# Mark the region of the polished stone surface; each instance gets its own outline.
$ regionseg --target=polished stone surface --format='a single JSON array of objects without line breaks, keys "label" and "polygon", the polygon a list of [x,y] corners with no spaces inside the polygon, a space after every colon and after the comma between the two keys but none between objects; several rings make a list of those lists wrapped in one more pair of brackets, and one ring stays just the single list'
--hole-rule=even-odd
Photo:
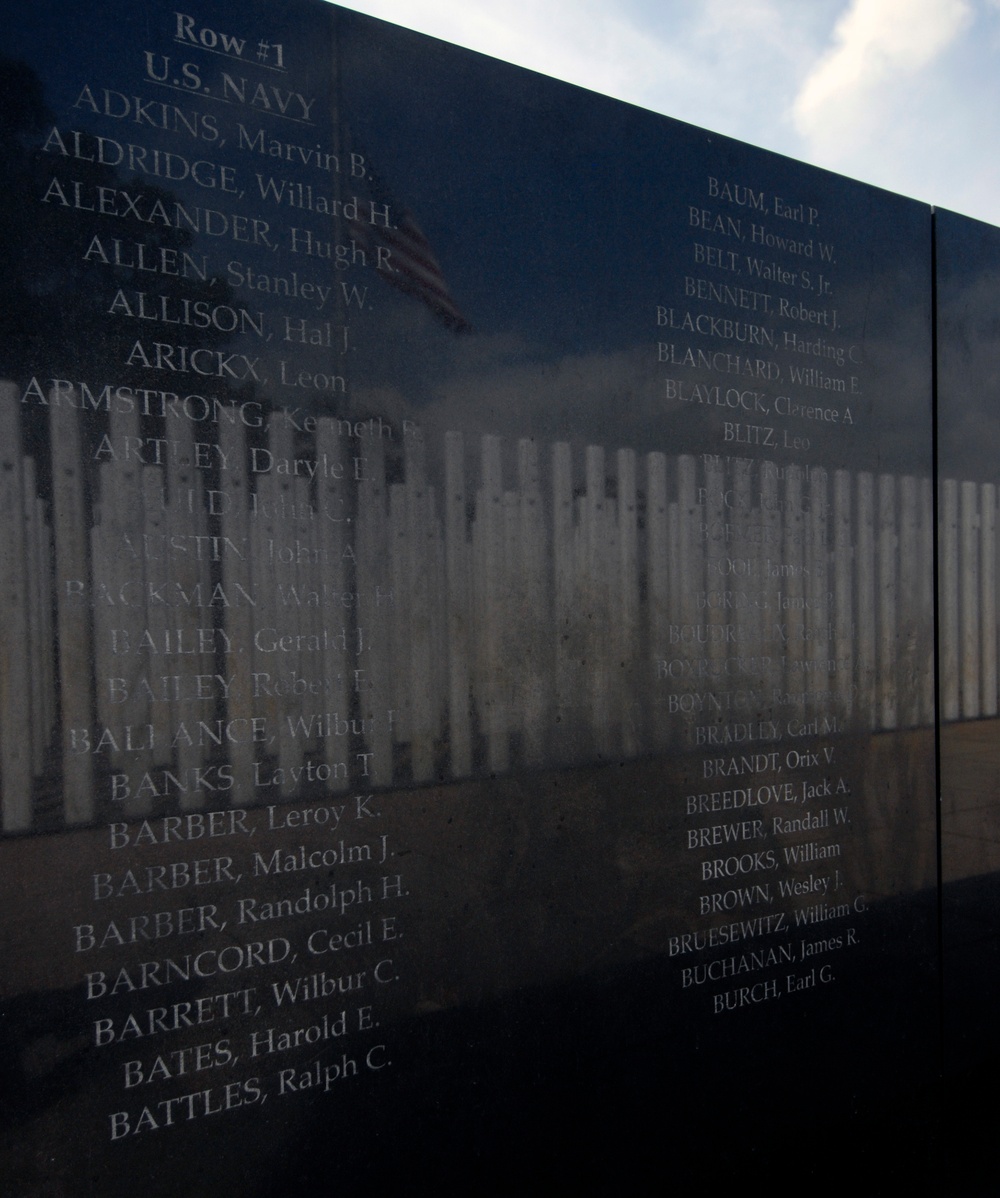
[{"label": "polished stone surface", "polygon": [[993,1006],[1000,973],[1000,923],[996,914],[1000,864],[1000,793],[997,766],[997,615],[996,604],[998,440],[996,393],[996,298],[1000,269],[1000,236],[995,228],[946,211],[938,211],[936,222],[939,382],[938,391],[940,571],[939,619],[945,651],[941,663],[941,831],[945,1060],[952,1071],[979,1069],[996,1053],[997,1039]]},{"label": "polished stone surface", "polygon": [[319,3],[135,5],[113,0],[94,13],[50,2],[18,14],[5,63],[4,206],[11,299],[1,315],[4,687],[0,701],[4,1132],[0,1161],[23,1193],[268,1195],[383,1184],[427,1193],[515,1184],[524,1154],[546,1178],[626,1177],[654,1161],[691,1180],[706,1168],[826,1170],[836,1141],[868,1154],[873,1113],[903,1103],[921,1127],[938,1064],[930,215],[928,207]]}]

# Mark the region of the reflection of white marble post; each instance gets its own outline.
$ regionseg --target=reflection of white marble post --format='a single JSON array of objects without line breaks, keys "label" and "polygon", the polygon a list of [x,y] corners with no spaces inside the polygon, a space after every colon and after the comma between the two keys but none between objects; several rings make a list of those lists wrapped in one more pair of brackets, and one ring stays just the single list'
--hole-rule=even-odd
[{"label": "reflection of white marble post", "polygon": [[[91,578],[88,560],[88,534],[85,521],[83,454],[77,410],[62,406],[57,392],[51,394],[50,422],[53,489],[53,521],[55,540],[55,577],[57,604],[61,722],[63,741],[63,780],[65,817],[68,824],[84,823],[95,815],[91,759],[89,755],[70,751],[68,730],[73,728],[93,730],[92,674],[93,666],[91,611],[92,585],[103,580]],[[75,594],[82,582],[83,596]]]},{"label": "reflection of white marble post", "polygon": [[[307,549],[304,554],[299,550],[302,565],[301,578],[310,595],[320,591],[333,563],[325,554],[325,546],[321,541],[317,509],[314,499],[320,492],[323,483],[318,469],[313,485],[307,479],[296,479],[295,486],[296,520],[295,525],[297,541]],[[324,638],[328,642],[325,648],[302,655],[302,673],[314,680],[328,680],[330,666],[336,667],[337,658],[346,661],[347,655],[343,647],[354,644],[353,629],[347,613],[339,613],[333,619],[317,604],[309,603],[303,609],[303,632],[309,639],[307,645],[322,645]],[[323,743],[318,723],[313,720],[316,709],[315,698],[304,691],[297,702],[297,716],[310,726],[310,733],[303,746],[308,754],[323,750]],[[329,642],[331,635],[337,643],[331,652]]]},{"label": "reflection of white marble post", "polygon": [[[360,563],[352,580],[348,565],[352,552],[356,561],[359,548],[354,542],[348,479],[352,464],[339,435],[337,421],[330,416],[319,418],[316,436],[317,474],[313,525],[317,562],[313,585],[320,598],[314,616],[318,632],[327,627],[334,636],[334,643],[327,643],[322,654],[323,708],[327,716],[325,734],[318,745],[323,760],[330,768],[328,788],[336,792],[350,787],[349,771],[341,767],[355,763],[350,737],[337,735],[337,725],[331,726],[330,712],[347,721],[351,711],[351,682],[354,668],[364,668],[367,685],[360,695],[359,708],[370,751],[391,761],[391,750],[387,742],[388,718],[385,710],[378,710],[379,678],[373,653],[371,608],[357,598],[362,592]],[[374,452],[381,462],[381,438],[377,433],[365,448],[367,467]],[[349,608],[332,597],[352,592],[356,598]],[[361,656],[356,651],[359,644],[365,647]],[[343,644],[336,641],[343,629]]]},{"label": "reflection of white marble post", "polygon": [[806,601],[806,623],[809,637],[806,647],[806,657],[812,667],[807,676],[815,681],[805,689],[822,689],[832,691],[836,684],[836,670],[829,671],[824,664],[831,658],[832,642],[831,630],[833,617],[832,592],[829,584],[827,546],[829,505],[827,486],[827,473],[823,468],[810,468],[808,483],[808,512],[805,524],[806,530],[805,560],[807,572],[804,589]]},{"label": "reflection of white marble post", "polygon": [[409,438],[405,447],[405,473],[406,571],[410,604],[410,640],[409,645],[411,761],[414,781],[426,781],[434,776],[434,740],[438,703],[433,646],[431,575],[435,554],[434,549],[436,530],[433,496],[426,479],[424,444],[423,439]]},{"label": "reflection of white marble post", "polygon": [[586,680],[589,697],[590,731],[599,754],[605,757],[612,752],[611,716],[612,706],[609,694],[608,659],[609,595],[609,573],[613,567],[610,558],[608,536],[609,516],[605,485],[605,456],[603,447],[587,446],[585,462],[585,493],[582,515],[584,553],[582,586],[584,610],[580,614],[586,621]]},{"label": "reflection of white marble post", "polygon": [[[31,770],[36,776],[43,771],[51,736],[52,710],[50,705],[51,683],[51,597],[49,589],[50,568],[46,551],[49,538],[43,502],[38,498],[34,458],[23,458],[24,531],[24,545],[27,576],[27,613],[29,648],[29,673],[27,681],[31,723]],[[19,453],[19,442],[9,441],[1,431],[0,436]],[[14,562],[2,556],[0,548],[0,560]],[[0,406],[5,402],[0,391]],[[3,775],[0,766],[0,787]]]},{"label": "reflection of white marble post", "polygon": [[[677,517],[678,527],[673,559],[676,563],[675,584],[671,589],[670,624],[693,625],[698,622],[697,591],[703,588],[706,567],[705,560],[710,548],[704,536],[706,517],[704,506],[697,501],[697,459],[690,455],[682,455],[677,458]],[[699,647],[672,643],[667,650],[668,659],[684,661],[689,672],[672,679],[671,685],[675,694],[683,701],[699,691],[715,690],[715,681],[699,673],[698,658],[707,656],[698,651]],[[688,744],[687,719],[680,721],[681,729],[675,729],[683,738],[681,744]]]},{"label": "reflection of white marble post", "polygon": [[495,600],[499,644],[507,649],[504,656],[504,684],[507,696],[508,735],[515,737],[522,743],[525,732],[525,713],[522,700],[526,676],[527,638],[528,632],[523,616],[523,587],[524,583],[520,518],[520,497],[517,491],[508,489],[503,492],[502,501],[503,539],[501,589]]},{"label": "reflection of white marble post", "polygon": [[[269,449],[272,457],[265,460],[272,468],[262,475],[257,487],[275,516],[268,524],[269,533],[262,562],[261,590],[271,591],[268,606],[270,618],[259,621],[258,635],[291,638],[289,651],[274,650],[261,639],[262,658],[267,660],[266,671],[280,680],[275,727],[278,765],[282,773],[280,791],[283,798],[290,798],[299,787],[292,774],[303,762],[301,741],[294,735],[298,701],[290,682],[302,672],[296,638],[302,634],[304,626],[302,596],[303,582],[297,560],[294,482],[289,471],[296,458],[295,434],[290,421],[280,419],[271,423]],[[300,603],[278,604],[275,592],[278,584],[299,595]],[[289,469],[279,473],[279,465],[287,462]]]},{"label": "reflection of white marble post", "polygon": [[553,511],[553,579],[555,686],[556,692],[554,714],[562,735],[560,739],[566,745],[573,740],[576,729],[576,702],[574,694],[575,675],[574,666],[575,621],[574,550],[575,544],[571,449],[569,443],[559,442],[553,445],[552,465]]},{"label": "reflection of white marble post", "polygon": [[[393,626],[396,614],[408,600],[392,586],[387,521],[387,491],[384,440],[379,435],[366,445],[365,481],[357,486],[356,525],[343,525],[345,541],[351,540],[347,530],[353,526],[356,560],[355,599],[358,624],[364,628],[367,646],[367,689],[359,695],[364,714],[372,716],[375,721],[367,735],[366,746],[373,755],[370,764],[370,780],[375,785],[390,786],[393,776],[393,749],[398,713],[398,663],[394,656]],[[337,704],[336,710],[347,716],[353,676],[343,661],[332,681]],[[346,590],[346,572],[341,568],[331,580],[336,593]]]},{"label": "reflection of white marble post", "polygon": [[[208,675],[214,692],[214,658],[197,651],[178,656],[176,667],[172,671],[175,702],[176,777],[180,786],[179,805],[182,809],[201,808],[209,796],[203,788],[190,785],[196,769],[205,763],[205,752],[200,743],[198,721],[214,717],[215,703],[203,698],[199,677]],[[191,539],[207,535],[201,476],[195,465],[195,427],[189,420],[178,419],[172,431],[172,449],[167,468],[169,503],[166,515],[166,545],[196,546],[206,542]],[[187,646],[200,647],[199,628],[211,620],[212,607],[207,607],[211,594],[209,563],[199,561],[199,552],[171,552],[167,553],[168,594],[176,595],[176,601],[169,611],[169,633]]]},{"label": "reflection of white marble post", "polygon": [[[759,521],[759,513],[753,502],[753,462],[749,459],[737,458],[732,461],[731,507],[726,511],[732,534],[727,555],[735,563],[731,572],[708,576],[706,581],[707,589],[715,594],[715,604],[724,604],[724,592],[730,591],[733,608],[725,608],[735,629],[735,642],[731,654],[758,658],[765,653],[762,637],[766,626],[761,618],[767,614],[760,605],[764,602],[766,557],[761,554],[760,538],[751,535],[755,520]],[[759,684],[760,672],[755,670],[756,677],[744,681],[750,684],[747,689]]]},{"label": "reflection of white marble post", "polygon": [[523,439],[518,442],[518,530],[520,581],[518,592],[520,608],[518,618],[526,638],[522,653],[522,691],[519,703],[523,713],[526,761],[533,764],[542,764],[548,737],[551,655],[549,648],[549,625],[550,619],[546,525],[540,486],[538,446],[533,440]]},{"label": "reflection of white marble post", "polygon": [[876,654],[875,535],[876,508],[874,479],[871,473],[863,472],[857,476],[857,517],[855,551],[855,610],[857,670],[856,676],[858,716],[870,727],[875,727],[875,681],[877,661]]},{"label": "reflection of white marble post", "polygon": [[922,600],[919,513],[919,482],[912,476],[905,476],[899,480],[899,612],[897,620],[899,642],[897,703],[898,707],[898,727],[914,727],[920,722],[921,679],[922,660],[920,639],[922,622],[931,612],[923,613],[920,606]]},{"label": "reflection of white marble post", "polygon": [[[664,619],[664,629],[663,656],[669,661],[674,655],[669,643],[669,625],[672,621],[682,619],[685,597],[685,581],[682,574],[685,551],[684,547],[688,536],[688,517],[678,499],[668,503],[668,560],[670,564],[668,576],[668,607]],[[681,730],[677,721],[668,718],[669,711],[664,715],[668,744],[681,743]],[[685,691],[689,684],[686,679],[676,679],[672,676],[664,680],[671,698]],[[686,737],[683,742],[686,746]]]},{"label": "reflection of white marble post", "polygon": [[[109,752],[112,769],[140,778],[153,762],[151,752],[124,753],[126,725],[136,730],[134,744],[146,744],[142,729],[151,722],[151,702],[141,691],[141,683],[147,677],[156,689],[156,678],[173,673],[169,663],[175,660],[164,641],[152,641],[152,650],[140,644],[149,627],[149,605],[145,599],[147,563],[150,559],[169,558],[171,550],[164,538],[144,537],[142,468],[124,447],[139,443],[139,418],[136,409],[120,411],[115,408],[109,417],[109,440],[116,458],[98,466],[99,498],[94,507],[95,521],[91,529],[91,560],[94,579],[107,584],[114,594],[128,584],[139,602],[95,607],[93,627],[97,717],[103,730],[108,728],[119,747]],[[152,795],[128,799],[125,810],[134,815],[147,814],[151,808]]]},{"label": "reflection of white marble post", "polygon": [[53,592],[52,587],[54,566],[52,532],[48,516],[48,503],[38,495],[37,469],[34,458],[24,457],[23,462],[24,497],[26,525],[25,540],[30,584],[29,628],[32,641],[30,660],[33,709],[32,755],[34,773],[41,773],[47,764],[57,713],[57,697]]},{"label": "reflection of white marble post", "polygon": [[[151,544],[167,545],[168,517],[164,467],[144,464],[141,479],[142,526],[144,539]],[[158,765],[166,765],[172,762],[171,742],[175,725],[173,716],[176,705],[170,701],[151,702],[149,716],[153,731],[154,759]],[[144,608],[150,637],[154,644],[164,644],[169,633],[171,608],[163,603],[147,603]],[[149,594],[164,594],[170,575],[167,553],[147,560],[145,574]]]},{"label": "reflection of white marble post", "polygon": [[648,651],[647,676],[649,680],[647,709],[651,725],[651,748],[664,749],[670,740],[670,725],[666,704],[667,680],[657,678],[656,662],[666,658],[668,646],[670,555],[669,509],[667,500],[666,459],[664,453],[654,452],[647,455],[647,575]]},{"label": "reflection of white marble post", "polygon": [[447,432],[445,454],[445,498],[444,502],[448,628],[448,695],[450,762],[452,777],[466,777],[472,772],[472,758],[469,663],[470,617],[469,549],[466,530],[466,485],[463,435],[459,432]]},{"label": "reflection of white marble post", "polygon": [[785,647],[780,635],[783,616],[777,603],[783,580],[772,572],[774,565],[771,554],[777,554],[782,538],[782,525],[778,493],[776,469],[767,462],[761,464],[760,485],[760,517],[758,558],[762,580],[760,592],[762,606],[761,617],[761,681],[766,693],[766,699],[761,714],[768,710],[773,717],[779,704],[774,702],[774,691],[784,692],[784,677],[782,665]]},{"label": "reflection of white marble post", "polygon": [[936,520],[932,478],[921,479],[919,491],[920,547],[920,620],[919,627],[921,683],[920,694],[920,709],[923,724],[932,724],[936,717],[936,681],[934,635],[935,583],[933,566]]},{"label": "reflection of white marble post", "polygon": [[834,595],[835,638],[833,644],[834,655],[839,663],[850,663],[838,668],[834,684],[844,717],[849,718],[852,711],[856,672],[855,620],[852,600],[855,565],[852,540],[851,477],[847,470],[837,470],[834,475],[833,506],[833,544],[832,583]]},{"label": "reflection of white marble post", "polygon": [[618,560],[611,575],[617,582],[617,611],[614,617],[614,626],[607,647],[613,654],[610,664],[611,676],[614,680],[615,710],[621,721],[621,751],[627,756],[635,756],[643,739],[644,713],[640,694],[637,690],[636,664],[640,659],[639,610],[639,567],[635,452],[630,449],[619,449],[617,453],[617,536]]},{"label": "reflection of white marble post", "polygon": [[801,467],[791,465],[785,468],[785,488],[782,509],[784,538],[781,562],[783,572],[777,586],[779,612],[776,617],[784,631],[783,651],[786,663],[784,685],[788,693],[797,696],[791,708],[800,719],[806,715],[806,704],[800,696],[812,688],[803,669],[807,657],[806,644],[807,614],[804,608],[805,592],[804,584],[806,523],[803,501],[803,472]]},{"label": "reflection of white marble post", "polygon": [[959,616],[960,638],[959,664],[961,716],[966,719],[978,718],[979,712],[980,684],[980,602],[978,488],[974,482],[966,481],[961,484],[959,520]]},{"label": "reflection of white marble post", "polygon": [[944,720],[959,719],[959,531],[958,484],[956,480],[946,479],[941,484],[940,490],[942,511],[939,532],[939,575],[940,589],[939,612],[939,636],[941,713]]},{"label": "reflection of white marble post", "polygon": [[721,571],[735,553],[728,534],[730,530],[729,513],[725,506],[726,479],[723,459],[716,455],[706,455],[704,459],[704,490],[703,519],[706,529],[702,554],[694,559],[696,568],[685,577],[692,596],[694,613],[691,626],[704,629],[704,638],[696,637],[690,648],[694,657],[710,663],[709,685],[704,689],[715,692],[728,690],[733,678],[726,672],[727,658],[740,656],[740,647],[731,644],[727,639],[732,623],[730,610],[719,603],[707,607],[707,592],[715,587],[715,579],[720,582],[719,588],[731,589],[734,580],[727,575],[724,580]]},{"label": "reflection of white marble post", "polygon": [[[250,523],[250,573],[256,606],[252,614],[255,632],[282,625],[284,613],[293,601],[291,580],[281,576],[278,565],[272,560],[273,546],[280,542],[281,527],[275,516],[279,495],[273,471],[258,474],[256,485],[256,506],[254,519]],[[282,700],[276,689],[281,677],[278,665],[272,661],[273,654],[262,651],[251,656],[252,670],[260,676],[256,682],[251,677],[255,713],[264,719],[268,734],[268,756],[275,756],[282,733]],[[274,801],[274,792],[267,787],[262,794],[255,795],[258,801]],[[286,600],[279,605],[279,597],[282,593]]]},{"label": "reflection of white marble post", "polygon": [[392,589],[396,602],[390,614],[392,675],[395,700],[391,705],[395,710],[397,739],[402,743],[411,743],[414,733],[412,706],[413,700],[410,688],[410,659],[412,598],[410,592],[405,483],[393,483],[388,486],[387,559]]},{"label": "reflection of white marble post", "polygon": [[[25,493],[22,462],[18,394],[13,384],[3,382],[0,386],[0,506],[5,518],[0,523],[0,676],[0,786],[2,790],[3,830],[20,831],[30,828],[32,777],[32,684],[28,616],[30,594],[29,547],[25,539],[24,507]],[[69,735],[64,729],[64,743]]]},{"label": "reflection of white marble post", "polygon": [[[234,678],[229,692],[226,715],[229,720],[242,721],[234,727],[247,730],[256,712],[252,694],[253,640],[252,609],[248,603],[236,601],[240,588],[248,594],[252,594],[249,504],[250,500],[244,427],[241,422],[223,419],[219,427],[219,449],[226,466],[219,475],[220,533],[224,550],[222,557],[222,584],[231,604],[223,611],[226,639],[231,652],[222,657],[226,676]],[[243,732],[229,745],[228,753],[233,773],[232,804],[241,805],[253,802],[253,769],[255,745],[248,732]]]},{"label": "reflection of white marble post", "polygon": [[[308,520],[303,518],[303,509],[308,505],[308,484],[305,479],[286,477],[279,479],[279,486],[284,499],[284,517],[279,524],[280,532],[275,544],[276,552],[285,559],[276,568],[301,596],[308,594],[315,584],[313,567],[310,558],[311,547]],[[308,651],[309,635],[313,632],[317,609],[304,602],[286,607],[277,626],[278,637],[289,637],[293,647],[270,656],[287,679],[315,679],[322,662],[321,655]],[[279,765],[283,772],[281,791],[283,798],[290,798],[300,791],[308,739],[303,728],[304,698],[295,686],[289,686],[283,700],[279,737]],[[296,455],[294,440],[290,435],[278,452],[278,459],[294,460]],[[340,618],[329,623],[329,632],[336,637]]]},{"label": "reflection of white marble post", "polygon": [[[38,544],[38,602],[41,615],[40,628],[42,651],[41,655],[42,669],[41,681],[44,689],[44,723],[46,748],[50,745],[57,718],[58,708],[55,649],[55,614],[51,587],[55,569],[53,535],[45,501],[38,497],[35,501],[40,536]],[[36,488],[32,480],[32,492]]]},{"label": "reflection of white marble post", "polygon": [[476,589],[477,636],[481,638],[480,696],[487,740],[488,768],[495,773],[505,772],[509,765],[509,737],[506,695],[505,654],[501,643],[502,625],[501,605],[504,586],[504,565],[505,529],[502,475],[501,440],[489,434],[482,439],[482,488],[478,495],[476,528],[479,538],[479,550],[477,554]]},{"label": "reflection of white marble post", "polygon": [[998,712],[997,613],[997,556],[996,551],[997,521],[996,517],[997,489],[994,483],[986,483],[981,486],[980,529],[980,593],[981,643],[981,715],[994,717]]},{"label": "reflection of white marble post", "polygon": [[878,482],[877,602],[877,635],[878,657],[877,690],[877,727],[890,729],[897,727],[897,634],[900,624],[898,588],[895,480],[891,475],[881,474]]}]

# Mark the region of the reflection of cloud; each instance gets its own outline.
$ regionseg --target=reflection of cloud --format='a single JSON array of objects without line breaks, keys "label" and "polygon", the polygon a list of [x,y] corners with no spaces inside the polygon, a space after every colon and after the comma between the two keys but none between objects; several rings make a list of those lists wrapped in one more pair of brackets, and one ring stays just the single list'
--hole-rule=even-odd
[{"label": "reflection of cloud", "polygon": [[569,355],[544,363],[522,361],[500,370],[492,369],[487,361],[470,362],[452,378],[427,416],[453,427],[468,414],[468,396],[475,396],[478,420],[484,430],[510,437],[530,436],[547,442],[571,437],[597,443],[630,444],[643,449],[666,447],[642,442],[662,429],[667,406],[662,399],[662,385],[650,369],[651,350],[643,346],[611,352]]},{"label": "reflection of cloud", "polygon": [[[397,313],[393,336],[379,339],[384,369],[378,382],[369,377],[353,389],[352,411],[358,418],[378,413],[398,427],[406,417],[422,427],[429,446],[442,446],[446,431],[463,430],[469,452],[482,434],[498,435],[509,446],[526,437],[544,446],[559,441],[673,454],[727,451],[723,423],[741,418],[726,406],[667,398],[664,379],[680,373],[688,391],[698,382],[707,390],[749,386],[739,376],[665,367],[656,362],[656,339],[605,351],[566,353],[510,335],[491,336],[482,333],[442,343],[442,352],[429,357],[416,350],[421,313]],[[852,408],[852,426],[782,416],[769,409],[761,423],[811,440],[808,461],[829,466],[926,474],[930,467],[930,349],[926,295],[909,299],[905,288],[895,297],[889,321],[873,312],[871,323],[863,317],[872,294],[870,279],[842,289],[843,310],[857,314],[848,337],[856,341],[865,362],[860,375],[861,393],[835,406]],[[763,387],[769,406],[777,394],[786,393],[789,363],[803,364],[781,348],[774,355],[782,368],[782,381]],[[880,313],[892,282],[883,279],[878,291]],[[803,403],[816,397],[800,387],[793,392]],[[398,355],[386,357],[385,346],[398,345]],[[736,348],[713,341],[712,349]],[[771,456],[760,450],[750,450],[751,456]]]},{"label": "reflection of cloud", "polygon": [[[543,443],[561,440],[634,447],[640,451],[672,448],[663,442],[664,429],[676,418],[662,398],[662,382],[650,367],[654,351],[644,345],[605,353],[569,355],[541,361],[510,338],[480,336],[456,347],[455,359],[445,377],[437,379],[433,401],[418,409],[410,408],[406,415],[417,420],[433,439],[441,439],[446,430],[461,429],[476,435],[491,433],[513,441],[527,436]],[[359,388],[355,400],[358,411],[389,409],[390,414],[406,409],[406,399],[391,384],[378,388]]]},{"label": "reflection of cloud", "polygon": [[855,0],[835,27],[833,48],[816,64],[799,91],[793,109],[796,128],[826,155],[838,160],[860,140],[879,133],[884,112],[898,86],[930,64],[955,38],[972,16],[967,0]]}]

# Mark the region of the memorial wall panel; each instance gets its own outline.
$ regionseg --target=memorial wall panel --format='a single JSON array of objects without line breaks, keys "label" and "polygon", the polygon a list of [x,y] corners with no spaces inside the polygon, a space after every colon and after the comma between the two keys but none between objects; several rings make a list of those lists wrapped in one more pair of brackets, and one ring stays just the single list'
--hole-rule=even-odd
[{"label": "memorial wall panel", "polygon": [[928,1082],[938,1065],[930,212],[926,206],[317,2],[68,5],[49,0],[18,12],[2,65],[6,303],[0,311],[3,669],[0,691],[3,1172],[25,1193],[275,1195],[363,1184],[432,1193],[516,1185],[527,1154],[539,1180],[617,1179],[655,1161],[681,1180],[723,1160],[744,1171],[806,1149],[829,1170],[834,1138],[868,1136],[879,1104]]},{"label": "memorial wall panel", "polygon": [[991,226],[943,210],[935,213],[938,321],[939,561],[941,833],[946,1054],[949,1067],[960,1075],[985,1067],[998,1046],[993,1007],[1000,971],[997,906],[1000,793],[997,765],[997,453],[1000,442],[997,400],[997,297],[1000,280],[1000,232]]}]

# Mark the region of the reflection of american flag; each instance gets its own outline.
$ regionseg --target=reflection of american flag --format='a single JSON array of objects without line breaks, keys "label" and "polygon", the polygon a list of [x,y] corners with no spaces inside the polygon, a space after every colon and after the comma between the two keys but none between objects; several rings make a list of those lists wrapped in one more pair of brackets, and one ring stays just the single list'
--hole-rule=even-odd
[{"label": "reflection of american flag", "polygon": [[359,220],[352,223],[352,230],[370,252],[379,245],[389,250],[391,271],[379,271],[380,276],[401,291],[418,299],[427,305],[438,320],[455,333],[471,332],[471,327],[452,300],[438,262],[427,239],[410,211],[396,201],[370,164],[366,163],[370,186],[369,199],[378,211],[387,205],[394,227],[387,227],[380,219],[373,223]]}]

